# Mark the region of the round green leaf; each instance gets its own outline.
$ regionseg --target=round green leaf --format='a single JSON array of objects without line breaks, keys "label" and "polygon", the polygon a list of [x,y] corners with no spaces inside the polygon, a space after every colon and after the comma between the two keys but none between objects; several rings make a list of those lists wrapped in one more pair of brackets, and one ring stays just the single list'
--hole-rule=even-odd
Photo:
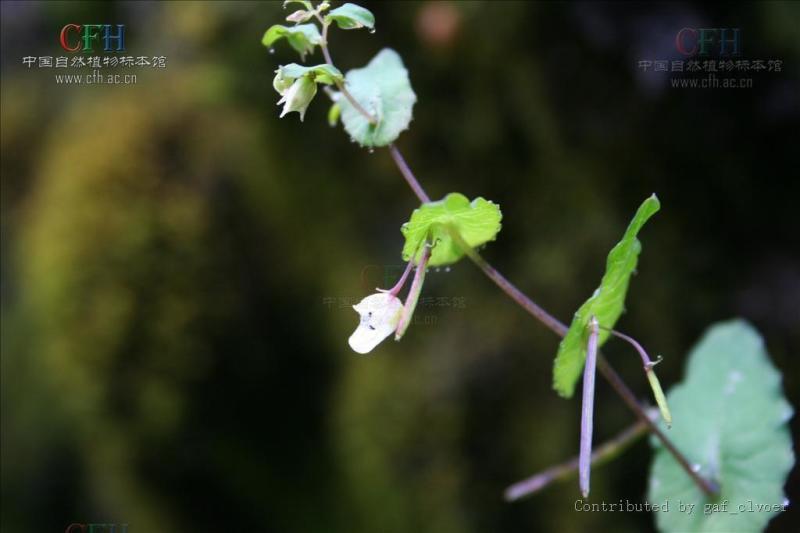
[{"label": "round green leaf", "polygon": [[341,119],[346,130],[351,137],[363,146],[385,146],[395,141],[402,131],[407,129],[412,117],[412,110],[417,98],[411,87],[408,74],[399,55],[391,49],[383,49],[363,68],[350,70],[346,75],[346,87],[354,98],[377,122],[373,124],[346,98],[341,98]]},{"label": "round green leaf", "polygon": [[452,239],[449,228],[456,230],[470,247],[476,247],[495,239],[501,228],[502,212],[497,204],[479,197],[471,202],[461,193],[450,193],[443,200],[426,203],[414,210],[409,221],[402,226],[401,230],[405,238],[405,243],[402,254],[405,261],[418,260],[422,253],[422,246],[427,241],[433,244],[429,266],[438,266],[452,264],[461,259],[465,253]]},{"label": "round green leaf", "polygon": [[694,464],[700,475],[718,484],[721,492],[713,499],[705,496],[659,441],[651,440],[655,453],[650,478],[648,498],[652,504],[663,505],[669,499],[668,511],[656,513],[657,528],[666,532],[755,532],[763,530],[768,521],[784,510],[786,503],[783,486],[794,463],[791,437],[787,423],[794,412],[781,391],[781,375],[772,364],[757,331],[744,321],[736,320],[712,326],[689,355],[685,380],[670,391],[667,397],[673,413],[673,425],[667,434],[680,451]]},{"label": "round green leaf", "polygon": [[307,0],[286,0],[283,2],[283,6],[284,10],[288,5],[295,3],[303,5],[303,6],[306,10],[310,10],[314,9],[311,2]]},{"label": "round green leaf", "polygon": [[292,26],[286,26],[277,24],[270,27],[265,33],[262,39],[262,44],[268,48],[272,48],[273,44],[282,38],[286,38],[290,45],[304,58],[306,53],[313,52],[315,46],[321,44],[322,38],[316,25],[312,23]]},{"label": "round green leaf", "polygon": [[365,27],[370,29],[374,28],[375,20],[374,15],[368,10],[360,6],[350,3],[346,3],[341,6],[331,11],[326,17],[326,21],[335,21],[340,29],[346,30],[363,28]]},{"label": "round green leaf", "polygon": [[326,64],[322,64],[314,66],[305,66],[293,63],[287,65],[281,66],[276,70],[277,77],[281,80],[288,80],[292,81],[308,74],[313,81],[330,85],[344,80],[343,75],[336,67]]}]

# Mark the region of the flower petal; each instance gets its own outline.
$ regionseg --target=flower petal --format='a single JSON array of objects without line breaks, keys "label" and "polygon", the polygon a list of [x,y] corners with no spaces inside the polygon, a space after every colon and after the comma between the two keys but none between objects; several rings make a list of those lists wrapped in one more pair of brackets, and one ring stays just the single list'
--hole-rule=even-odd
[{"label": "flower petal", "polygon": [[400,299],[387,293],[377,293],[369,296],[353,307],[360,316],[360,323],[349,339],[349,343],[352,349],[358,353],[364,354],[368,353],[383,340],[394,332],[399,321],[403,305]]}]

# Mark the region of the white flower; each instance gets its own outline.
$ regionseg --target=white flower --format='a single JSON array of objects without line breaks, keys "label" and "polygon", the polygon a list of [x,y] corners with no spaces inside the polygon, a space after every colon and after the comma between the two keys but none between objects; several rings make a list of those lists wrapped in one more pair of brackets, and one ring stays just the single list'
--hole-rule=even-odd
[{"label": "white flower", "polygon": [[377,293],[369,296],[353,307],[360,316],[360,323],[349,339],[349,343],[352,349],[358,353],[365,354],[369,352],[382,341],[396,330],[403,307],[402,300],[388,293]]},{"label": "white flower", "polygon": [[[290,112],[297,111],[300,115],[301,122],[303,121],[304,115],[308,106],[314,97],[317,91],[317,84],[308,76],[303,76],[296,79],[289,88],[282,92],[282,98],[278,101],[278,105],[284,105],[280,118]],[[277,79],[272,83],[276,89],[280,91],[279,86],[282,84]]]}]

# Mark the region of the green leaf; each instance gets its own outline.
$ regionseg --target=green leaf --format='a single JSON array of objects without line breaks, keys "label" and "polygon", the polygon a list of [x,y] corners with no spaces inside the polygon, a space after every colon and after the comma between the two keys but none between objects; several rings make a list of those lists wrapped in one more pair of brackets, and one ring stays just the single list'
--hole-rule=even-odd
[{"label": "green leaf", "polygon": [[322,38],[316,25],[312,23],[293,26],[286,26],[277,24],[270,27],[265,33],[262,39],[262,44],[268,48],[272,48],[273,44],[282,38],[286,38],[291,46],[304,58],[305,54],[313,51],[315,46],[321,44]]},{"label": "green leaf", "polygon": [[373,14],[368,10],[360,6],[350,3],[346,3],[341,6],[331,11],[325,18],[326,22],[335,21],[340,29],[346,30],[364,28],[374,28],[375,19]]},{"label": "green leaf", "polygon": [[373,124],[345,98],[341,99],[343,125],[351,137],[363,146],[376,147],[388,145],[397,139],[401,132],[407,129],[412,117],[412,111],[416,98],[409,81],[408,74],[399,55],[391,49],[383,49],[363,68],[350,70],[346,75],[346,86],[353,97],[378,123]]},{"label": "green leaf", "polygon": [[[624,309],[624,303],[630,278],[636,267],[641,248],[641,244],[636,236],[646,221],[660,209],[660,203],[654,194],[642,203],[621,240],[610,252],[607,259],[606,270],[599,287],[589,299],[576,312],[567,333],[560,344],[554,365],[554,387],[561,396],[572,397],[575,385],[582,371],[586,355],[587,326],[591,316],[596,316],[601,327],[613,328]],[[608,331],[600,330],[599,345],[603,344],[610,335]]]},{"label": "green leaf", "polygon": [[409,221],[402,226],[401,230],[405,238],[405,243],[402,254],[404,261],[409,261],[413,257],[416,263],[422,254],[422,246],[428,239],[433,245],[429,266],[439,266],[455,263],[464,256],[465,252],[452,238],[449,228],[456,229],[469,247],[476,247],[495,239],[501,228],[502,212],[497,204],[479,197],[471,202],[461,193],[450,193],[443,200],[426,203],[414,210]]},{"label": "green leaf", "polygon": [[[781,376],[771,363],[762,339],[753,327],[740,319],[713,325],[690,354],[684,381],[671,389],[668,398],[675,418],[668,435],[677,447],[699,470],[700,475],[717,483],[721,489],[719,495],[711,500],[703,494],[660,442],[651,440],[656,451],[650,477],[648,500],[653,504],[663,504],[669,498],[669,511],[656,513],[658,529],[668,532],[758,532],[783,509],[785,498],[783,487],[794,463],[791,436],[787,423],[794,412],[781,391]],[[679,510],[678,502],[695,505],[693,513]]]},{"label": "green leaf", "polygon": [[341,83],[344,79],[343,75],[336,67],[326,64],[322,64],[314,66],[305,66],[293,63],[279,67],[276,71],[276,79],[273,84],[276,88],[284,83],[289,82],[289,84],[296,79],[305,76],[309,76],[313,81],[330,85],[337,82]]},{"label": "green leaf", "polygon": [[304,6],[306,10],[311,10],[313,9],[312,2],[307,0],[286,0],[283,2],[283,6],[284,10],[288,5],[295,3],[296,3],[300,4]]}]

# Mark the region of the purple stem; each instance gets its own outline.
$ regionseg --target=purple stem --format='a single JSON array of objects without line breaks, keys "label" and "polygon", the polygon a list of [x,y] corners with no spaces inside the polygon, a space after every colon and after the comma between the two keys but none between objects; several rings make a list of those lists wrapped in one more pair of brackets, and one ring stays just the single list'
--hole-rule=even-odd
[{"label": "purple stem", "polygon": [[[602,354],[598,352],[597,357],[597,363],[598,369],[612,387],[639,419],[647,426],[649,431],[660,441],[700,489],[708,496],[714,496],[719,489],[716,484],[702,477],[693,470],[689,462],[670,440],[647,415],[644,408],[640,405],[634,394]],[[564,337],[568,330],[567,326],[551,315],[522,292],[493,267],[472,248],[465,243],[457,231],[449,228],[454,239],[465,252],[470,259],[504,292],[514,301],[534,317],[560,337]],[[403,160],[405,167],[398,166],[402,173],[411,172]],[[415,178],[408,184],[419,182]]]},{"label": "purple stem", "polygon": [[581,428],[579,459],[579,483],[581,492],[584,498],[588,497],[590,484],[591,455],[592,449],[593,417],[595,378],[598,342],[598,324],[594,315],[590,321],[590,333],[587,346],[587,353],[584,370],[583,381]]},{"label": "purple stem", "polygon": [[662,416],[668,427],[672,426],[672,420],[668,405],[659,381],[652,368],[661,360],[660,356],[657,361],[653,362],[645,350],[638,341],[627,335],[612,329],[603,327],[603,329],[615,336],[624,340],[633,346],[637,351],[642,359],[644,370],[654,394],[654,396],[661,412]]},{"label": "purple stem", "polygon": [[[647,415],[631,391],[601,354],[598,354],[598,365],[600,371],[635,414],[665,446],[704,493],[712,497],[718,490],[716,485],[704,479],[694,472],[686,459]],[[533,316],[561,337],[565,336],[567,327],[536,304],[497,271],[476,252],[472,250],[470,257],[498,287]],[[394,144],[390,144],[389,149],[395,164],[422,204],[431,200]],[[375,124],[375,118],[358,104],[342,84],[337,84],[338,88],[353,105],[371,124]],[[327,26],[317,13],[318,18],[323,26],[323,43],[321,47],[327,64],[334,65],[327,44]]]},{"label": "purple stem", "polygon": [[407,279],[410,272],[413,267],[413,261],[409,260],[403,274],[395,286],[388,290],[377,288],[379,292],[387,293],[391,295],[396,297],[402,289]]},{"label": "purple stem", "polygon": [[[576,456],[563,463],[550,467],[545,470],[509,486],[504,493],[506,501],[515,501],[523,497],[536,493],[555,481],[566,479],[577,471],[579,467],[579,457]],[[592,463],[595,467],[613,458],[620,453],[630,444],[647,432],[647,425],[641,421],[637,421],[631,426],[610,440],[595,448],[592,454]],[[658,416],[655,410],[647,414],[652,419]]]},{"label": "purple stem", "polygon": [[417,265],[415,275],[408,293],[402,313],[396,329],[395,340],[400,340],[408,327],[420,295],[425,276],[428,262],[431,252],[431,248],[426,242],[423,246],[422,254]]},{"label": "purple stem", "polygon": [[412,190],[419,199],[421,203],[426,203],[430,202],[430,198],[417,180],[401,154],[394,144],[389,144],[389,151],[396,165]]},{"label": "purple stem", "polygon": [[[371,125],[377,124],[377,120],[365,109],[359,103],[346,88],[343,82],[337,80],[335,83],[337,87],[340,91],[355,109],[364,116]],[[327,45],[328,31],[330,24],[326,24],[323,18],[317,13],[315,13],[316,18],[318,19],[323,28],[322,37],[322,42],[320,46],[325,60],[328,65],[334,66],[334,64],[329,49]]]},{"label": "purple stem", "polygon": [[651,360],[647,353],[638,341],[627,335],[613,329],[600,326],[602,330],[608,331],[612,335],[622,339],[626,341],[634,347],[640,355],[641,359],[642,359],[645,371],[646,371],[653,367],[659,361],[653,362]]}]

